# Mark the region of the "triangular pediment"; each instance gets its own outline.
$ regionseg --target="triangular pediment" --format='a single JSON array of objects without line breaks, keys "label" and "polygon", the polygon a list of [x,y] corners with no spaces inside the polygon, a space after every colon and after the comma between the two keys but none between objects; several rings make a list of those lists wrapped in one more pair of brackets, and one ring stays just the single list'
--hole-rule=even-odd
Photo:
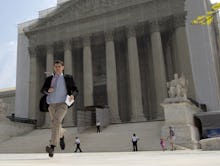
[{"label": "triangular pediment", "polygon": [[149,2],[153,0],[71,0],[61,5],[53,12],[49,14],[45,17],[44,18],[40,18],[38,22],[34,25],[28,28],[28,31],[34,31],[42,29],[49,28],[54,26],[63,24],[83,19],[85,18],[97,16],[108,12],[120,9],[124,7],[129,7],[127,6],[132,5],[140,3]]}]

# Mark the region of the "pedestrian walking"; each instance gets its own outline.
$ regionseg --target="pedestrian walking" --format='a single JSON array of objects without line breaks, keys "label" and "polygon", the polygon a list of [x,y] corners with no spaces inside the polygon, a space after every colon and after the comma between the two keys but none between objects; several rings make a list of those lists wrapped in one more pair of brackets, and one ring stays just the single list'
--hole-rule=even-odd
[{"label": "pedestrian walking", "polygon": [[77,152],[78,149],[81,153],[82,151],[80,147],[80,140],[78,136],[77,138],[76,136],[75,141],[76,148],[74,152]]},{"label": "pedestrian walking", "polygon": [[96,122],[97,133],[100,133],[100,128],[101,124],[99,120]]},{"label": "pedestrian walking", "polygon": [[170,143],[171,148],[170,149],[172,152],[174,150],[174,146],[176,137],[175,135],[174,128],[171,126],[169,126],[169,134],[168,138]]},{"label": "pedestrian walking", "polygon": [[137,137],[135,133],[134,133],[132,137],[132,141],[131,139],[133,146],[133,151],[138,151],[137,141],[138,142],[139,141],[139,137]]},{"label": "pedestrian walking", "polygon": [[[49,157],[53,157],[54,153],[54,149],[57,145],[59,141],[59,143],[62,150],[66,149],[65,148],[64,133],[65,130],[62,127],[62,122],[67,112],[68,107],[65,101],[67,101],[66,100],[68,96],[68,100],[72,103],[74,101],[78,94],[78,90],[76,86],[72,76],[70,75],[63,74],[64,68],[64,64],[61,60],[56,60],[54,64],[54,72],[52,76],[47,77],[42,88],[41,87],[41,92],[44,94],[45,104],[41,104],[41,106],[46,105],[47,110],[45,111],[49,111],[50,118],[51,122],[51,134],[50,145],[46,147],[46,151],[49,155]],[[72,104],[68,106],[71,108]]]}]

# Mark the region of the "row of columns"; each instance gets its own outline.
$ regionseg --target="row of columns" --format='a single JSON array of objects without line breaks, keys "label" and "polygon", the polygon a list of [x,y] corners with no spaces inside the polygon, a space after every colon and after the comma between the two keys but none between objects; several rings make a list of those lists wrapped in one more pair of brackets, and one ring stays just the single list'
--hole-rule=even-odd
[{"label": "row of columns", "polygon": [[[73,74],[73,70],[72,65],[73,67],[72,60],[72,49],[71,42],[67,40],[67,41],[64,42],[64,58],[65,70],[65,74],[69,74],[71,75]],[[52,44],[47,47],[46,64],[46,70],[48,73],[52,73],[53,72],[54,60],[54,52]],[[73,112],[71,107],[69,111],[67,111],[67,115],[65,117],[63,124],[65,126],[73,126],[74,124],[73,116],[74,118]],[[45,118],[45,124],[44,122],[45,127],[50,125],[50,120],[49,113],[46,113]]]},{"label": "row of columns", "polygon": [[[136,37],[135,28],[131,26],[127,30],[128,59],[130,93],[131,99],[131,121],[144,121],[146,120],[144,115],[142,99],[141,83],[140,72],[140,67],[139,62],[137,41]],[[111,122],[116,123],[120,122],[118,102],[117,77],[116,67],[115,48],[113,35],[111,31],[105,34],[106,56],[106,61],[107,91],[108,103],[111,115]],[[154,61],[155,70],[154,68],[157,94],[159,94],[157,97],[158,113],[158,117],[163,118],[162,109],[160,108],[160,104],[167,95],[166,86],[165,65],[163,57],[163,51],[160,33],[158,28],[158,31],[151,33],[151,39]],[[92,66],[92,61],[91,44],[89,36],[84,38],[83,45],[83,67],[84,89],[84,106],[89,106],[94,104],[93,97],[93,89]]]},{"label": "row of columns", "polygon": [[[144,115],[142,99],[142,93],[141,88],[140,67],[139,62],[137,41],[135,28],[132,26],[127,29],[128,60],[129,78],[130,93],[131,99],[131,121],[144,121],[146,120]],[[153,63],[153,67],[155,87],[156,92],[157,114],[157,118],[162,119],[163,117],[163,112],[160,103],[167,97],[166,78],[166,74],[165,66],[162,43],[161,38],[161,34],[157,23],[152,21],[150,28],[151,35],[150,35],[152,51]],[[107,90],[108,104],[110,109],[111,117],[111,122],[116,123],[120,122],[118,100],[117,77],[116,66],[115,47],[113,35],[113,32],[110,31],[105,34],[106,56],[106,64]],[[89,106],[94,105],[93,94],[93,81],[92,60],[92,56],[90,36],[86,36],[83,40],[83,66],[84,102],[84,106]],[[64,48],[64,52],[65,74],[73,74],[72,53],[72,47],[70,41],[65,41]],[[47,50],[46,65],[46,72],[53,72],[54,53],[51,45]],[[72,111],[68,111],[68,114],[65,119],[63,123],[67,126],[72,126],[74,123]],[[177,34],[183,35],[182,34],[184,30],[182,26],[181,29],[177,29]],[[46,121],[49,122],[49,116],[47,115]],[[33,59],[30,63],[35,63]],[[184,51],[180,48],[179,52]],[[32,66],[32,67],[34,71],[33,64]],[[179,39],[176,40],[180,40],[183,38]]]}]

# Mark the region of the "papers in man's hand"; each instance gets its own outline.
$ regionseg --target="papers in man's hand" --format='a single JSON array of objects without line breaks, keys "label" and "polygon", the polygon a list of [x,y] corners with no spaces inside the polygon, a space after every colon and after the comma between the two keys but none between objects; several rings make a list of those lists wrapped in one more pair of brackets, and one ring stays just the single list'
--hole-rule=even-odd
[{"label": "papers in man's hand", "polygon": [[74,103],[74,99],[70,99],[72,98],[68,95],[66,97],[65,103],[69,106],[70,106]]}]

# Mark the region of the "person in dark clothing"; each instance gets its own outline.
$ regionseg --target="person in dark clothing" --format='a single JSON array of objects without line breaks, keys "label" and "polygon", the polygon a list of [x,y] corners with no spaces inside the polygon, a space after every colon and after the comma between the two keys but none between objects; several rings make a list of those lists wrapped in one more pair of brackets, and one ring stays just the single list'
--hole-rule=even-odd
[{"label": "person in dark clothing", "polygon": [[76,137],[75,141],[76,147],[75,151],[73,152],[77,152],[78,149],[81,153],[82,151],[80,147],[80,141],[79,137]]},{"label": "person in dark clothing", "polygon": [[133,151],[138,151],[137,143],[139,140],[140,139],[136,136],[135,132],[132,137],[132,141],[131,139],[133,146]]},{"label": "person in dark clothing", "polygon": [[96,123],[97,133],[100,133],[101,132],[100,129],[101,124],[100,121],[97,121]]}]

